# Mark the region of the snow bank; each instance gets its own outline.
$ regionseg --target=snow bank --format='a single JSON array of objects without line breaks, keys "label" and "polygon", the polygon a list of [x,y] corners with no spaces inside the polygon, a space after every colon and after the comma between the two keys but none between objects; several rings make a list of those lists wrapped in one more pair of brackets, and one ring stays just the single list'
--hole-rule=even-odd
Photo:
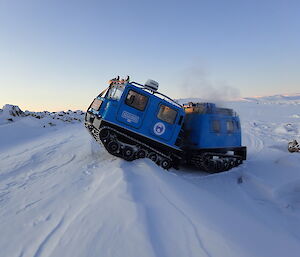
[{"label": "snow bank", "polygon": [[11,123],[12,122],[20,120],[21,118],[28,117],[33,117],[37,119],[42,119],[41,126],[47,126],[45,125],[48,121],[48,125],[53,126],[54,126],[61,122],[71,122],[69,123],[81,122],[83,119],[84,112],[79,110],[75,111],[70,110],[66,112],[65,111],[57,112],[50,112],[46,111],[42,112],[33,112],[27,111],[23,112],[18,106],[15,105],[5,104],[1,110],[0,108],[0,125],[7,124]]},{"label": "snow bank", "polygon": [[66,112],[50,112],[46,111],[42,112],[33,112],[27,111],[23,112],[18,106],[6,104],[1,110],[0,113],[0,150],[28,141],[45,134],[67,125],[70,124],[82,123],[84,116],[84,112],[80,111],[72,111],[70,110]]},{"label": "snow bank", "polygon": [[[165,171],[148,160],[138,160],[130,163],[112,156],[93,140],[79,120],[66,121],[52,117],[83,116],[70,113],[51,113],[45,112],[22,116],[13,116],[14,122],[6,122],[0,125],[0,241],[1,257],[24,256],[66,256],[147,257],[157,256],[166,257],[199,256],[222,257],[246,256],[269,257],[298,257],[300,250],[300,154],[287,152],[287,142],[297,136],[299,129],[299,120],[291,116],[299,112],[299,105],[259,104],[244,101],[227,103],[227,107],[233,107],[239,114],[242,122],[243,136],[243,144],[248,147],[248,158],[242,165],[224,173],[211,175],[191,169]],[[6,111],[0,111],[0,117],[9,117]],[[43,126],[50,122],[55,122],[56,126]]]}]

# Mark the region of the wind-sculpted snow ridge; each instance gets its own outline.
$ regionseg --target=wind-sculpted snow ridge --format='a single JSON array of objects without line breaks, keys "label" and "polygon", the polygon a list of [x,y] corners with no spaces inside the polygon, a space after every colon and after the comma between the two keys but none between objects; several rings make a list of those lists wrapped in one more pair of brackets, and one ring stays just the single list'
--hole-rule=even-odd
[{"label": "wind-sculpted snow ridge", "polygon": [[299,107],[292,105],[283,105],[275,104],[265,105],[252,102],[236,102],[227,104],[239,113],[243,131],[243,144],[248,147],[248,159],[241,165],[227,172],[211,175],[200,171],[183,168],[179,170],[170,169],[168,173],[145,158],[130,163],[112,156],[91,138],[82,123],[57,121],[57,126],[42,127],[45,118],[36,118],[32,116],[13,117],[15,121],[0,125],[0,257],[54,257],[58,256],[89,257],[103,256],[108,257],[180,257],[184,256],[225,257],[298,257],[300,250],[300,154],[296,153],[292,154],[287,151],[287,142],[300,134]]},{"label": "wind-sculpted snow ridge", "polygon": [[40,112],[35,112],[27,111],[23,112],[18,106],[6,104],[6,106],[5,104],[1,110],[0,108],[0,125],[3,124],[7,124],[12,122],[17,121],[24,117],[33,117],[37,119],[44,119],[44,121],[48,120],[48,123],[43,122],[41,123],[43,127],[50,126],[54,126],[58,124],[60,122],[67,122],[72,123],[77,122],[81,122],[83,119],[84,112],[79,110],[75,111],[70,110],[66,112],[65,111],[57,112],[50,112],[46,111]]}]

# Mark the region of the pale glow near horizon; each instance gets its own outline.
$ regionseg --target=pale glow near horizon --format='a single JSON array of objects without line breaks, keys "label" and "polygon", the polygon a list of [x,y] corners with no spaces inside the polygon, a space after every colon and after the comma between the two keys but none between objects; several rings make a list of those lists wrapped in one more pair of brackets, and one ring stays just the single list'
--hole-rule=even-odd
[{"label": "pale glow near horizon", "polygon": [[36,2],[16,0],[0,2],[0,108],[5,104],[14,104],[26,109],[37,111],[47,110],[52,111],[86,109],[94,97],[107,86],[107,81],[117,75],[125,76],[130,75],[132,80],[143,83],[150,78],[159,82],[161,92],[173,98],[201,97],[208,93],[215,93],[220,97],[224,93],[238,97],[244,97],[299,93],[300,83],[300,41],[298,12],[300,5],[297,1],[288,3],[277,0],[264,2],[259,1],[237,2],[233,5],[225,1],[192,1],[188,3],[174,3],[170,6],[167,2],[157,2],[161,8],[156,8],[155,1],[134,3],[130,1],[125,3],[105,2],[88,3],[76,1],[71,4],[63,1]]}]

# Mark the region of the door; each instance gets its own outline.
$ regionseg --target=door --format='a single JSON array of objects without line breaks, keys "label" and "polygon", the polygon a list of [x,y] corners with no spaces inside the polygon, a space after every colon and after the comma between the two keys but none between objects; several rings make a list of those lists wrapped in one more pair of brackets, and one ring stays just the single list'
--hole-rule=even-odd
[{"label": "door", "polygon": [[117,114],[117,120],[130,126],[136,128],[140,128],[143,122],[144,117],[146,109],[147,106],[149,101],[149,97],[142,93],[137,90],[131,89],[129,89],[125,98],[124,102],[120,104],[120,107]]}]

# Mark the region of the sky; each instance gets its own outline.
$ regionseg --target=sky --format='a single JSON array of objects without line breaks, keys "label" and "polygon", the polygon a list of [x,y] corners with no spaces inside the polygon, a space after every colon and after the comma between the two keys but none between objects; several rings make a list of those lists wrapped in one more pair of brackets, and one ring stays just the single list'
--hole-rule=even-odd
[{"label": "sky", "polygon": [[199,97],[215,94],[231,98],[280,94],[300,93],[300,1],[256,0],[155,1],[138,1],[40,0],[0,0],[0,107],[7,103],[18,105],[25,110],[39,111],[44,110],[52,111],[86,109],[94,97],[106,87],[108,80],[118,75],[122,77],[130,74],[131,80],[143,83],[150,78],[159,82],[161,92],[174,98]]}]

